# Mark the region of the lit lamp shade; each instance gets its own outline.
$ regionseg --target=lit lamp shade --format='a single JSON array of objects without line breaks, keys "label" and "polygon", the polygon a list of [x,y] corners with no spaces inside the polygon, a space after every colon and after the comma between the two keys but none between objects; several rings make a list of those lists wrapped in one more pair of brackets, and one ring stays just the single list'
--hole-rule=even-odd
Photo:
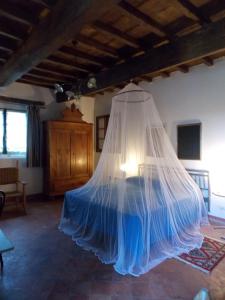
[{"label": "lit lamp shade", "polygon": [[121,164],[120,169],[122,171],[126,173],[126,177],[135,176],[139,175],[138,174],[138,165],[136,161],[134,160],[130,160],[123,164]]}]

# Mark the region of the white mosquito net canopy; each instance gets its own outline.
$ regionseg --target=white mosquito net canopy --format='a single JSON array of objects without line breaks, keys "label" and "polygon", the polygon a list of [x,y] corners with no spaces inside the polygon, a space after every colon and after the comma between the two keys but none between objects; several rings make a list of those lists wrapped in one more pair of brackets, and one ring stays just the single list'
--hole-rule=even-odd
[{"label": "white mosquito net canopy", "polygon": [[172,257],[195,248],[200,248],[203,240],[200,230],[201,223],[207,224],[207,215],[201,191],[186,171],[178,159],[166,133],[151,95],[131,82],[113,98],[111,112],[107,131],[102,153],[96,169],[90,181],[82,187],[66,193],[60,226],[61,230],[70,235],[77,244],[88,250],[92,250],[103,263],[113,263],[116,271],[122,274],[131,274],[137,276],[148,271],[167,258]]}]

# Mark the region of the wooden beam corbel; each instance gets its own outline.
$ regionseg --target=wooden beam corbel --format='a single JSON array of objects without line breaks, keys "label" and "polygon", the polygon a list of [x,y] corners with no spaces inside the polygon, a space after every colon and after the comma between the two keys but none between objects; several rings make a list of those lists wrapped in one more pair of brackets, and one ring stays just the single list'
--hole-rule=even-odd
[{"label": "wooden beam corbel", "polygon": [[170,73],[167,71],[163,71],[162,73],[161,71],[161,75],[163,78],[167,78],[170,77]]},{"label": "wooden beam corbel", "polygon": [[214,62],[212,58],[208,57],[203,57],[202,60],[205,65],[209,66],[209,67],[214,65]]},{"label": "wooden beam corbel", "polygon": [[188,73],[189,71],[189,67],[184,65],[180,65],[182,66],[178,66],[177,68],[180,72],[184,73]]}]

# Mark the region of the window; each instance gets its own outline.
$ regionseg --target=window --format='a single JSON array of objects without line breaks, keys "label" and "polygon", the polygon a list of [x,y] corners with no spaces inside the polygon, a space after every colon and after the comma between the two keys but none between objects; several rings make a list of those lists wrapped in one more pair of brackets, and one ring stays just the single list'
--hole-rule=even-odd
[{"label": "window", "polygon": [[201,124],[197,123],[198,124],[180,125],[177,128],[178,153],[178,157],[179,159],[192,160],[200,160],[200,142],[201,128]]},{"label": "window", "polygon": [[27,141],[27,116],[26,112],[22,111],[16,111],[5,109],[0,109],[0,154],[17,155],[25,156],[26,151]]}]

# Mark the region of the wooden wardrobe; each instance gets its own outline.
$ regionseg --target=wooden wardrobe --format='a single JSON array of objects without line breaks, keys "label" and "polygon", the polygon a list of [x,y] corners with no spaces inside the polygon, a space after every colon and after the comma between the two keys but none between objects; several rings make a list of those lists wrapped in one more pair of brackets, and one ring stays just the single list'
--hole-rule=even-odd
[{"label": "wooden wardrobe", "polygon": [[62,195],[67,191],[80,186],[87,182],[92,175],[93,167],[93,126],[81,120],[82,114],[73,107],[71,109],[67,108],[63,113],[63,120],[49,121],[44,122],[44,191],[45,195],[50,196]]}]

